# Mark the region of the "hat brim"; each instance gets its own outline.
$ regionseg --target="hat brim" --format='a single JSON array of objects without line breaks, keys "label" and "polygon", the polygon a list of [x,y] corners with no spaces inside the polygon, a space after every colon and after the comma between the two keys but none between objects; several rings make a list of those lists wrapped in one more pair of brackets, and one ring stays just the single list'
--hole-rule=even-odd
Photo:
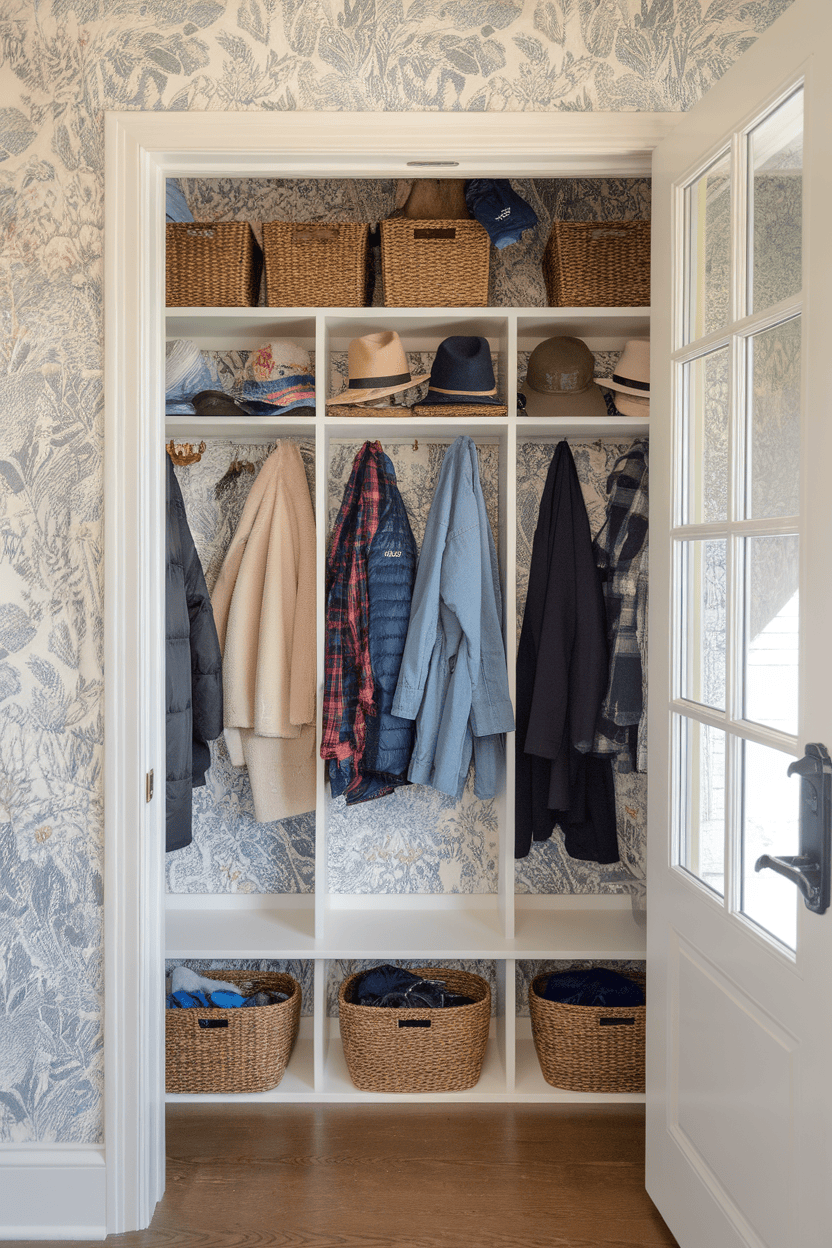
[{"label": "hat brim", "polygon": [[519,391],[526,397],[526,407],[517,414],[524,417],[539,418],[565,417],[587,419],[607,417],[607,408],[602,395],[597,385],[592,384],[582,391],[553,394],[547,394],[532,390],[525,381]]},{"label": "hat brim", "polygon": [[354,404],[402,392],[429,380],[430,373],[413,377],[406,383],[391,387],[385,387],[369,389],[359,389],[346,387],[342,392],[335,396],[326,400],[326,404]]},{"label": "hat brim", "polygon": [[245,416],[249,414],[228,394],[218,391],[203,391],[194,395],[192,401],[196,415],[205,417],[216,416]]},{"label": "hat brim", "polygon": [[650,405],[648,396],[631,397],[626,393],[622,393],[614,399],[616,411],[622,415],[638,419],[645,419],[649,417]]},{"label": "hat brim", "polygon": [[645,398],[649,400],[650,394],[649,390],[644,390],[625,386],[611,379],[602,378],[604,379],[597,379],[597,384],[604,388],[614,390],[624,394],[628,394],[636,398]]},{"label": "hat brim", "polygon": [[457,405],[455,404],[499,406],[502,401],[495,395],[476,395],[463,393],[457,394],[437,393],[429,388],[426,397],[420,403],[432,405]]},{"label": "hat brim", "polygon": [[284,406],[275,405],[264,401],[241,398],[238,402],[247,414],[254,416],[269,416],[282,415],[304,409],[314,412],[314,405],[310,403],[308,399],[300,399]]}]

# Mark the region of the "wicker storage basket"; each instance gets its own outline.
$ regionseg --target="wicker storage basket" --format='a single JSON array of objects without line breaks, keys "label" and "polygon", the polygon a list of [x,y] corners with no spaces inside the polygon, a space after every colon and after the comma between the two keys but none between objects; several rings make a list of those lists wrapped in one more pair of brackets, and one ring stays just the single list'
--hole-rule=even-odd
[{"label": "wicker storage basket", "polygon": [[289,1000],[274,1005],[226,1009],[169,1009],[165,1010],[166,1091],[176,1093],[237,1093],[266,1091],[277,1086],[283,1077],[298,1030],[302,995],[299,983],[286,973],[211,970],[206,977],[235,983],[240,987],[251,985],[251,992],[266,990],[290,993]]},{"label": "wicker storage basket", "polygon": [[553,223],[544,251],[542,265],[549,306],[641,307],[650,305],[650,221],[592,222],[557,222]]},{"label": "wicker storage basket", "polygon": [[300,223],[266,222],[263,227],[266,274],[267,305],[273,307],[364,307],[369,299],[369,225],[359,223]]},{"label": "wicker storage basket", "polygon": [[[548,977],[548,971],[536,977],[528,990],[534,1044],[543,1075],[547,1083],[558,1088],[592,1092],[643,1092],[645,1088],[645,1035],[646,1007],[602,1007],[575,1005],[549,1001],[537,995]],[[646,976],[637,972],[623,972],[628,977],[644,987]]]},{"label": "wicker storage basket", "polygon": [[487,981],[473,973],[437,967],[421,967],[414,971],[422,977],[443,981],[452,991],[472,997],[474,1004],[459,1007],[406,1009],[362,1006],[351,1001],[354,986],[362,971],[346,978],[339,989],[339,1022],[346,1063],[352,1082],[361,1090],[393,1093],[455,1091],[472,1088],[479,1080],[489,1033],[491,994]]},{"label": "wicker storage basket", "polygon": [[262,264],[262,251],[255,239],[248,222],[235,222],[209,223],[167,223],[166,228],[166,304],[170,307],[245,307],[257,305]]},{"label": "wicker storage basket", "polygon": [[381,221],[381,251],[385,307],[486,306],[488,302],[490,243],[488,234],[480,222],[461,220],[414,220],[402,217]]}]

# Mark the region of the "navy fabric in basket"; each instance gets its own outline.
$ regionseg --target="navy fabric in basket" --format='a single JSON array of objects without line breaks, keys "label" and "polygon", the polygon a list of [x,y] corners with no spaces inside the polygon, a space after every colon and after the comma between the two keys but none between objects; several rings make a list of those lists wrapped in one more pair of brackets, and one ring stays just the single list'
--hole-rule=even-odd
[{"label": "navy fabric in basket", "polygon": [[537,995],[547,1000],[561,1003],[588,1006],[601,1006],[610,1008],[644,1006],[645,994],[641,985],[614,970],[603,968],[596,968],[552,973]]},{"label": "navy fabric in basket", "polygon": [[354,987],[354,1002],[361,1005],[391,1008],[445,1008],[473,1004],[472,999],[448,990],[442,982],[426,980],[405,969],[386,964],[366,971]]}]

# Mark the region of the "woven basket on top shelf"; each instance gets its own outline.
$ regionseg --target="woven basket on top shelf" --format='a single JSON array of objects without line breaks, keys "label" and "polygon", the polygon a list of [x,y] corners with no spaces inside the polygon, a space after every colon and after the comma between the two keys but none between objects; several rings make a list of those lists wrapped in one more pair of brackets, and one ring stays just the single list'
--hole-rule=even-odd
[{"label": "woven basket on top shelf", "polygon": [[283,1077],[298,1030],[302,996],[300,984],[290,975],[278,972],[211,970],[205,977],[233,983],[251,993],[267,990],[291,994],[287,1001],[273,1005],[230,1008],[199,1008],[165,1009],[166,1091],[174,1093],[243,1093],[267,1091],[277,1086]]},{"label": "woven basket on top shelf", "polygon": [[[534,979],[529,989],[529,1001],[534,1042],[542,1073],[547,1083],[558,1088],[580,1091],[616,1093],[643,1092],[645,1088],[645,1050],[646,1006],[630,1007],[585,1006],[549,1001],[537,995],[550,974],[545,972]],[[644,987],[647,978],[642,972],[621,972]]]},{"label": "woven basket on top shelf", "polygon": [[464,220],[416,220],[405,218],[392,218],[381,222],[381,252],[385,307],[431,307],[487,306],[488,301],[490,243],[488,234],[479,222]]},{"label": "woven basket on top shelf", "polygon": [[549,305],[555,307],[644,307],[650,304],[650,221],[590,222],[555,221],[552,226],[544,251],[542,264]]},{"label": "woven basket on top shelf", "polygon": [[170,307],[247,307],[257,305],[262,264],[262,251],[253,234],[249,222],[227,222],[187,223],[166,223],[166,304]]},{"label": "woven basket on top shelf", "polygon": [[440,967],[415,968],[415,973],[425,978],[443,981],[450,990],[471,997],[475,1004],[445,1008],[390,1008],[359,1005],[351,999],[356,982],[364,972],[353,974],[344,980],[339,991],[339,1024],[347,1068],[353,1084],[361,1090],[394,1093],[457,1091],[473,1087],[479,1080],[488,1039],[491,1007],[491,991],[487,981],[473,973]]},{"label": "woven basket on top shelf", "polygon": [[370,290],[369,226],[365,223],[287,223],[274,221],[263,223],[267,302],[270,307],[361,307],[368,303]]}]

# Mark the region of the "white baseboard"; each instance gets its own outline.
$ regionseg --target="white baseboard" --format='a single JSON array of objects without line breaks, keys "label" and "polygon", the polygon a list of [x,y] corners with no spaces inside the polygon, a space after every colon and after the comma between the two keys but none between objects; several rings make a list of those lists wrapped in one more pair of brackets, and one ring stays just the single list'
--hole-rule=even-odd
[{"label": "white baseboard", "polygon": [[73,1240],[103,1240],[106,1236],[106,1174],[104,1149],[78,1145],[0,1146],[0,1241]]}]

